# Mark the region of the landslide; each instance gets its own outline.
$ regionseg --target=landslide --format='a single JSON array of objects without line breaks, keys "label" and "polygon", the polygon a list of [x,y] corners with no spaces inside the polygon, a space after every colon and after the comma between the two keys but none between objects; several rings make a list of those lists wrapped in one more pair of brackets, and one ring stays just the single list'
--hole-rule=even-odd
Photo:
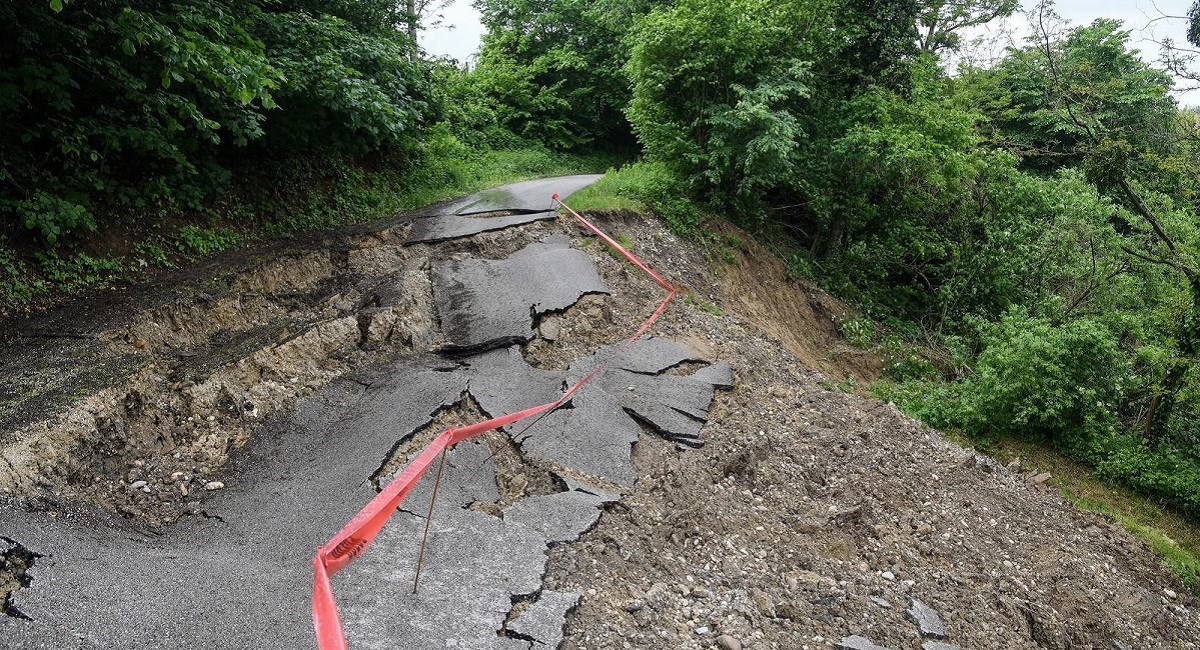
[{"label": "landslide", "polygon": [[[583,591],[585,597],[568,622],[563,648],[817,648],[844,647],[938,648],[1196,648],[1200,642],[1197,602],[1147,545],[1105,516],[1077,509],[1031,474],[962,448],[879,400],[830,388],[843,378],[874,379],[881,360],[854,350],[839,338],[836,321],[849,315],[847,308],[814,288],[789,279],[780,261],[729,224],[710,224],[722,239],[739,242],[732,259],[671,235],[657,221],[615,212],[599,219],[602,229],[629,237],[636,252],[685,291],[682,308],[671,310],[656,327],[656,333],[688,342],[709,361],[730,361],[738,378],[734,390],[718,394],[702,436],[708,443],[701,450],[683,451],[649,434],[633,450],[639,478],[634,491],[603,515],[599,525],[573,545],[556,549],[550,559],[546,588]],[[922,634],[909,611],[915,599],[940,616],[942,639]],[[595,254],[606,281],[619,297],[637,289],[618,281],[627,269],[607,255]]]},{"label": "landslide", "polygon": [[[728,254],[715,254],[699,241],[678,238],[653,219],[619,211],[595,216],[605,231],[629,238],[634,251],[682,289],[680,298],[655,326],[654,333],[688,345],[703,362],[730,361],[737,385],[716,395],[699,449],[684,448],[645,430],[633,452],[639,480],[578,542],[552,547],[544,588],[584,595],[567,622],[562,648],[828,648],[855,634],[885,648],[918,648],[928,642],[907,612],[914,598],[940,614],[946,643],[963,648],[1193,648],[1200,645],[1196,603],[1146,546],[1103,516],[1078,510],[1019,471],[959,447],[879,401],[829,388],[843,378],[874,379],[881,361],[844,343],[836,325],[852,311],[818,290],[789,278],[780,261],[729,224],[709,224],[723,240],[739,242]],[[108,509],[153,528],[203,511],[204,494],[221,489],[224,464],[270,415],[291,409],[333,379],[387,358],[429,352],[441,342],[429,279],[430,259],[460,252],[496,260],[551,234],[564,232],[593,258],[612,295],[588,295],[563,312],[541,314],[522,353],[532,366],[562,370],[573,359],[626,337],[658,299],[660,290],[594,239],[566,221],[536,223],[444,243],[403,246],[408,228],[401,219],[263,251],[226,257],[125,297],[102,296],[49,317],[5,323],[0,404],[0,492],[51,512],[74,500]],[[544,470],[505,460],[504,490],[529,495],[545,491]],[[19,587],[19,563],[9,558],[9,588]],[[397,447],[397,463],[411,450]]]}]

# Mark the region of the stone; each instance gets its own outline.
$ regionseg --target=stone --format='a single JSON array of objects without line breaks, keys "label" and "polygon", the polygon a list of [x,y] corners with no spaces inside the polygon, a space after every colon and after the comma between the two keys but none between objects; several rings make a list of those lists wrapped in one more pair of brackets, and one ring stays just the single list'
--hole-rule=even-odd
[{"label": "stone", "polygon": [[922,650],[962,650],[959,646],[938,641],[926,641],[921,646]]},{"label": "stone", "polygon": [[212,491],[223,489],[226,485],[220,481],[210,481],[206,482],[204,486],[205,490]]},{"label": "stone", "polygon": [[721,635],[716,640],[717,646],[722,650],[742,650],[743,646],[740,640],[729,635]]},{"label": "stone", "polygon": [[844,638],[836,644],[836,648],[840,650],[889,650],[872,642],[868,639],[864,637],[855,635]]},{"label": "stone", "polygon": [[1052,475],[1048,472],[1043,472],[1037,474],[1033,476],[1029,479],[1030,483],[1036,486],[1041,486],[1045,485]]},{"label": "stone", "polygon": [[909,609],[907,611],[910,618],[917,626],[922,636],[940,639],[944,637],[944,630],[942,622],[937,612],[920,601],[912,598]]},{"label": "stone", "polygon": [[776,618],[776,607],[767,594],[758,588],[753,588],[750,595],[753,602],[763,615],[769,618]]}]

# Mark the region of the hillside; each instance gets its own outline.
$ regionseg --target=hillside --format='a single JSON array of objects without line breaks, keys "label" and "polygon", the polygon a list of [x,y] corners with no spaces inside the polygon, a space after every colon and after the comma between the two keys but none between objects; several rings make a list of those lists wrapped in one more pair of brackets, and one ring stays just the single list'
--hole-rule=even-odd
[{"label": "hillside", "polygon": [[419,486],[369,549],[333,583],[351,647],[566,648],[969,648],[1195,648],[1200,642],[1195,600],[1145,545],[1102,516],[1079,511],[1034,476],[961,448],[882,402],[834,388],[844,378],[873,379],[881,361],[842,342],[836,325],[850,310],[818,289],[789,278],[782,263],[728,223],[711,226],[738,245],[726,256],[633,212],[594,213],[598,223],[682,290],[649,334],[622,357],[606,352],[636,328],[661,298],[661,289],[564,216],[545,211],[551,192],[567,193],[595,176],[529,183],[270,248],[234,253],[120,293],[99,294],[41,317],[5,321],[0,534],[4,541],[0,634],[11,647],[162,647],[307,647],[312,553],[437,431],[537,404],[601,361],[610,369],[537,427],[514,427],[456,447],[441,485],[419,592],[411,595],[414,559],[431,486]]}]

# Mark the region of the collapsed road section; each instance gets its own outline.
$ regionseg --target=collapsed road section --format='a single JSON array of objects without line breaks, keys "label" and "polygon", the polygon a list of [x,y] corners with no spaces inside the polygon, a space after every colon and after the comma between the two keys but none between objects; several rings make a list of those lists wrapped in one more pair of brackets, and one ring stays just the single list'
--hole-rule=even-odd
[{"label": "collapsed road section", "polygon": [[[61,397],[26,410],[11,401],[15,423],[1,438],[6,461],[0,535],[37,551],[36,562],[21,562],[18,587],[8,591],[0,632],[6,647],[309,647],[312,550],[388,483],[391,476],[447,418],[497,415],[552,399],[609,353],[585,354],[563,371],[536,367],[523,358],[541,313],[565,314],[582,296],[612,292],[553,220],[519,218],[595,177],[573,177],[518,186],[434,208],[426,218],[353,234],[336,254],[307,250],[294,259],[313,259],[311,278],[293,282],[283,271],[288,263],[251,264],[214,292],[136,308],[70,343],[82,341],[121,362],[103,382],[46,384]],[[667,339],[638,339],[626,361],[530,430],[518,426],[456,447],[449,455],[429,535],[421,591],[411,594],[416,552],[426,510],[413,505],[396,514],[361,558],[334,579],[352,647],[556,648],[565,616],[580,594],[541,588],[547,549],[580,536],[636,477],[628,457],[642,427],[694,447],[715,389],[732,383],[728,365],[709,366],[688,348]],[[430,486],[424,481],[406,503],[428,504]],[[88,396],[66,399],[83,386],[96,389]],[[488,223],[463,231],[463,219]]]}]

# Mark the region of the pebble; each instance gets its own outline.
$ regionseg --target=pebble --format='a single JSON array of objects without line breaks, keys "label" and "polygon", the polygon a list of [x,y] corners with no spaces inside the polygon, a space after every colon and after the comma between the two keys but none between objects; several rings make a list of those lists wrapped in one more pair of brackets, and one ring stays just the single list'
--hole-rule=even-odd
[{"label": "pebble", "polygon": [[211,491],[223,489],[226,485],[222,482],[218,481],[211,481],[204,484],[204,489]]},{"label": "pebble", "polygon": [[884,571],[880,574],[882,578],[889,581],[895,581],[895,576],[892,571]]},{"label": "pebble", "polygon": [[702,626],[695,628],[695,633],[699,635],[704,635],[709,632],[709,628],[706,626]]},{"label": "pebble", "polygon": [[721,635],[716,640],[717,646],[722,650],[742,650],[743,646],[739,640],[729,635]]},{"label": "pebble", "polygon": [[133,489],[140,489],[148,485],[146,480],[138,480],[131,483],[130,488]]},{"label": "pebble", "polygon": [[887,649],[877,645],[866,638],[858,635],[846,637],[839,641],[835,647],[841,650],[887,650]]}]

